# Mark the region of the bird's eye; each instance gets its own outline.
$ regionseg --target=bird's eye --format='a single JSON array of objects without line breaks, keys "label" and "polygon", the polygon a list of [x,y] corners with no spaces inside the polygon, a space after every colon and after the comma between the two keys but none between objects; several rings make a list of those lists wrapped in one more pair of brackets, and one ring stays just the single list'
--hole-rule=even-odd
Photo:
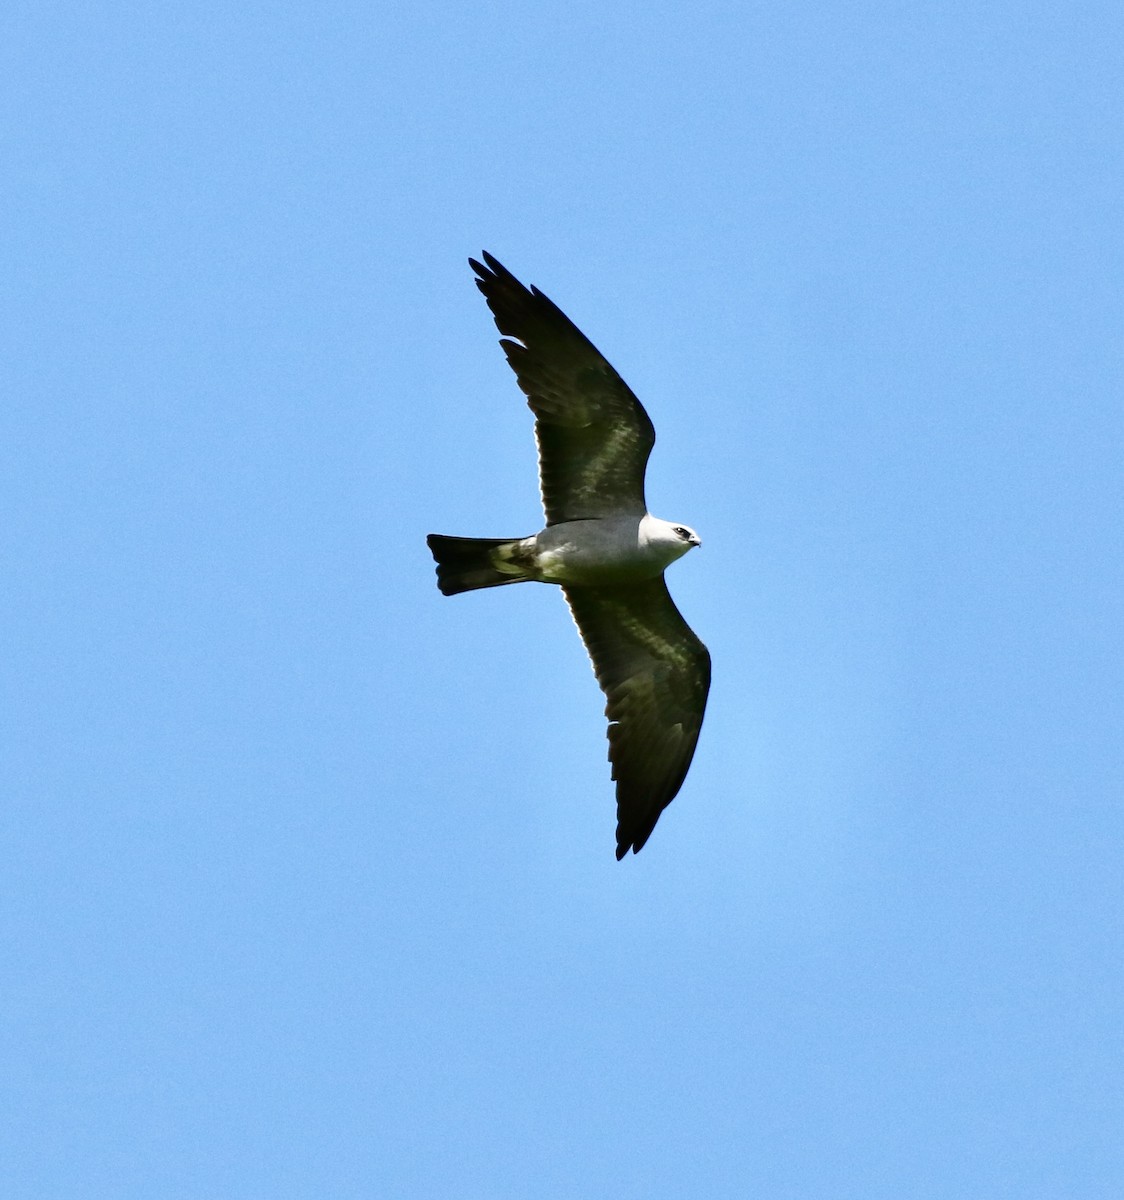
[{"label": "bird's eye", "polygon": [[685,527],[677,526],[673,528],[675,533],[682,538],[689,538],[690,535],[688,530]]}]

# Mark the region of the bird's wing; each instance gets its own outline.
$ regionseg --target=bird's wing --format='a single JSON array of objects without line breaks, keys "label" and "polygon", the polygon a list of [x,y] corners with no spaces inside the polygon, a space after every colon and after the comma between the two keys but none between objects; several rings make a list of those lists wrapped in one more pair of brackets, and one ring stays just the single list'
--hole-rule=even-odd
[{"label": "bird's wing", "polygon": [[548,525],[574,520],[620,515],[642,516],[646,511],[644,492],[645,467],[655,439],[653,425],[638,400],[614,369],[564,313],[537,288],[528,289],[487,252],[482,263],[469,259],[501,335],[501,344],[536,417],[541,492]]},{"label": "bird's wing", "polygon": [[680,615],[661,576],[639,584],[608,588],[563,587],[565,595],[607,699],[608,734],[618,805],[617,858],[643,847],[664,808],[672,801],[682,785],[693,756],[703,718],[711,675],[710,654]]}]

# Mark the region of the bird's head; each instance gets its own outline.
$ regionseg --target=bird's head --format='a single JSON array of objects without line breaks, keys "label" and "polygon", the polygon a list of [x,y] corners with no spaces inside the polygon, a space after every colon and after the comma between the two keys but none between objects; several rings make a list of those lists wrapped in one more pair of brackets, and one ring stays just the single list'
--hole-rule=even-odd
[{"label": "bird's head", "polygon": [[695,531],[686,525],[662,520],[649,515],[644,520],[642,527],[642,539],[669,564],[688,552],[691,548],[701,545],[701,540]]}]

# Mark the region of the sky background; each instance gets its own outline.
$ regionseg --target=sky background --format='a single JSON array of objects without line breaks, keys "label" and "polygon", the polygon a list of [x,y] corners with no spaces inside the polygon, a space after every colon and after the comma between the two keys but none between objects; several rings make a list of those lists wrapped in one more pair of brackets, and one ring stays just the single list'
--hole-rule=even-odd
[{"label": "sky background", "polygon": [[[395,1197],[839,1200],[1117,1198],[1124,1193],[1124,488],[1124,14],[1111,3],[476,3],[66,4],[12,0],[0,16],[0,389],[0,738],[0,1193],[22,1200],[310,1200]],[[705,544],[670,572],[671,591],[715,661],[709,711],[692,773],[642,854],[617,864],[601,697],[559,594],[543,586],[440,597],[424,534],[526,535],[540,526],[531,421],[465,260],[484,248],[556,299],[640,394],[659,432],[647,489],[655,513],[697,527]]]}]

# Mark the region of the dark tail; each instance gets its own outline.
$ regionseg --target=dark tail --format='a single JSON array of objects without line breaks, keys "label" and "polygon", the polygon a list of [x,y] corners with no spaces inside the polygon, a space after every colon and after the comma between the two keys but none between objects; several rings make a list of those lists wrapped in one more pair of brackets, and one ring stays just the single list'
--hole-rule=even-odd
[{"label": "dark tail", "polygon": [[437,564],[438,588],[445,595],[515,583],[534,578],[514,560],[514,552],[523,539],[492,539],[464,538],[433,534],[427,536],[427,543]]}]

